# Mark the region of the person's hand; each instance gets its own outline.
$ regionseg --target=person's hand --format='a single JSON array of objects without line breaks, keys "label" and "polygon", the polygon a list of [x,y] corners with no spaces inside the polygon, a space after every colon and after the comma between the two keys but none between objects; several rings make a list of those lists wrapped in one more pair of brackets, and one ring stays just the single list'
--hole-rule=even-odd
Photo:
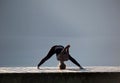
[{"label": "person's hand", "polygon": [[67,48],[71,47],[69,46],[71,45],[67,45]]}]

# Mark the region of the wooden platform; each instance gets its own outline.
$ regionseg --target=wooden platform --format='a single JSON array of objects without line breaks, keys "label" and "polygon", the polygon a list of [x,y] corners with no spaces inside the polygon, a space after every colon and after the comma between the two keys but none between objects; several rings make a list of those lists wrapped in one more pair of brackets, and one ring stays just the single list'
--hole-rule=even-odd
[{"label": "wooden platform", "polygon": [[60,70],[56,67],[41,67],[39,71],[36,67],[0,67],[0,83],[120,83],[120,68],[119,66],[113,67],[115,66],[87,66],[89,67],[85,67],[84,66],[85,70],[80,70],[79,68],[75,67],[69,67],[65,70]]},{"label": "wooden platform", "polygon": [[39,69],[36,68],[38,67],[0,67],[0,73],[106,73],[104,72],[109,73],[115,72],[113,73],[118,72],[120,72],[120,66],[115,67],[117,66],[90,66],[88,67],[83,67],[86,69],[82,70],[78,69],[80,68],[74,67],[69,67],[64,70],[59,70],[59,68],[57,67],[42,67]]}]

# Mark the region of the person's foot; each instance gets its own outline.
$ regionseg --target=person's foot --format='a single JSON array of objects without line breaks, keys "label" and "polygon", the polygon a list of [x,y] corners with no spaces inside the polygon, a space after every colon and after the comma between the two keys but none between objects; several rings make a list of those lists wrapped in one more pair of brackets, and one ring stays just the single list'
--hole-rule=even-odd
[{"label": "person's foot", "polygon": [[80,67],[80,70],[86,70],[82,67]]}]

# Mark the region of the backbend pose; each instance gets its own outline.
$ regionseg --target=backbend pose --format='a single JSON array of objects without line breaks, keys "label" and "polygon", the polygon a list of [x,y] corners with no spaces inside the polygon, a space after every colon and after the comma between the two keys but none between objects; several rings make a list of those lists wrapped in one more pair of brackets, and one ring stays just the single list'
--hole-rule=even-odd
[{"label": "backbend pose", "polygon": [[53,55],[56,54],[57,60],[60,61],[59,68],[62,69],[66,69],[66,64],[65,66],[64,61],[70,60],[75,64],[81,69],[84,69],[74,58],[70,56],[69,51],[70,45],[68,45],[65,47],[64,47],[61,45],[56,45],[52,47],[48,53],[46,57],[43,58],[40,62],[37,67],[39,70],[39,67]]}]

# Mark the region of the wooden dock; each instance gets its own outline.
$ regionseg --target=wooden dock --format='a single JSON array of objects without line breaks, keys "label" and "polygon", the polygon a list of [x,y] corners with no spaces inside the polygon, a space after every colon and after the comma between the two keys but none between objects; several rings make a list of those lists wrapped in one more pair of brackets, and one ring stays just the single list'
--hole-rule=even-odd
[{"label": "wooden dock", "polygon": [[35,67],[0,67],[0,83],[120,83],[120,67],[118,66],[87,66],[89,67],[85,67],[84,66],[85,70],[80,70],[79,68],[75,67],[68,67],[68,68],[64,70],[60,70],[56,67],[41,67],[39,70]]}]

